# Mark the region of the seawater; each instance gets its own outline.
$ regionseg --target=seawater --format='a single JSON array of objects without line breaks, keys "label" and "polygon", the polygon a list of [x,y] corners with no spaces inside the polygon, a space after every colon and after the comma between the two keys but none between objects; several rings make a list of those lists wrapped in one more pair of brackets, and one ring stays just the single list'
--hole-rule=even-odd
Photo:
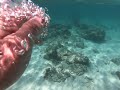
[{"label": "seawater", "polygon": [[[68,2],[70,1],[66,0],[68,1],[42,0],[38,2],[36,1],[32,1],[35,3],[40,6],[45,7],[48,9],[48,15],[49,13],[51,19],[50,24],[48,28],[48,38],[47,36],[45,40],[44,38],[44,42],[42,45],[38,45],[33,48],[33,52],[31,60],[29,65],[27,69],[21,78],[12,86],[7,90],[120,90],[120,35],[120,5],[118,4],[106,4],[80,3],[73,1],[75,0]],[[72,63],[72,65],[68,64],[63,61],[66,60],[73,60],[75,54],[76,57],[78,53],[81,53],[89,58],[89,66],[87,66],[87,71],[80,75],[76,74],[82,71],[79,71],[77,65],[79,64]],[[105,34],[104,41],[102,42],[94,42],[95,38],[98,38],[97,40],[104,40],[99,38],[94,36],[92,39],[91,36],[95,34],[92,33],[96,33],[95,29],[99,31],[100,30],[104,30]],[[69,70],[70,77],[66,78],[64,73],[62,72],[65,70]],[[56,51],[49,55],[54,55],[51,57],[47,57],[47,59],[44,57],[50,53],[49,50],[56,50]],[[47,67],[55,67],[55,70],[47,72],[46,70]],[[64,70],[60,72],[58,66],[63,65],[62,69]],[[81,37],[81,33],[83,33],[82,35],[86,34],[89,36],[87,37]],[[57,69],[60,73],[52,72]],[[87,29],[85,28],[87,28],[89,34],[83,31]],[[56,58],[57,56],[57,55],[61,55],[60,59]],[[47,79],[43,77],[45,77],[45,70],[47,73],[47,76],[46,74]],[[73,54],[68,54],[67,50],[68,50]],[[95,30],[92,32],[89,32],[89,31],[90,30]],[[104,35],[104,34],[99,34],[99,33],[96,35]],[[71,66],[75,64],[77,68],[73,66]],[[57,51],[54,46],[58,48]],[[57,82],[53,81],[55,80],[59,80]],[[62,74],[64,76],[61,76],[61,72]],[[65,63],[65,64],[61,64],[61,63]],[[48,51],[45,50],[47,49]],[[67,66],[64,65],[69,65]]]}]

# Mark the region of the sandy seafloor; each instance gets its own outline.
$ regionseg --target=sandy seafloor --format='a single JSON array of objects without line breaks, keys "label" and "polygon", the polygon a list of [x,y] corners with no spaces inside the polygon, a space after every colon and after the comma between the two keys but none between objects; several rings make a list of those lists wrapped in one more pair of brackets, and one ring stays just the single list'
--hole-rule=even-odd
[{"label": "sandy seafloor", "polygon": [[[74,42],[70,41],[69,42],[70,45],[66,46],[66,47],[75,51],[76,52],[81,52],[88,57],[89,57],[90,61],[90,67],[89,67],[87,72],[80,76],[76,76],[76,78],[74,79],[69,78],[64,81],[66,82],[52,82],[52,83],[47,80],[46,81],[43,77],[44,75],[44,71],[48,66],[48,61],[43,58],[43,57],[45,54],[45,49],[49,44],[46,40],[42,45],[38,46],[39,45],[34,46],[32,56],[29,64],[28,67],[25,72],[19,80],[7,90],[120,90],[120,82],[119,78],[116,74],[116,71],[120,71],[120,65],[117,65],[110,60],[114,58],[120,57],[120,21],[117,19],[106,20],[104,19],[92,20],[94,19],[81,18],[83,19],[79,19],[86,24],[92,24],[103,25],[108,28],[105,29],[106,35],[105,40],[107,41],[103,43],[95,43],[88,40],[84,40],[84,42],[87,47],[86,47],[83,49],[75,47],[73,46]],[[74,33],[76,29],[74,26],[73,28],[69,30]],[[99,52],[100,53],[95,53],[94,54],[93,49],[97,49]],[[66,21],[62,20],[57,22],[59,22],[65,23],[70,21]],[[54,42],[58,40],[53,39]],[[80,35],[76,35],[76,37],[78,36]],[[48,40],[48,42],[50,38],[51,39],[50,37]]]}]

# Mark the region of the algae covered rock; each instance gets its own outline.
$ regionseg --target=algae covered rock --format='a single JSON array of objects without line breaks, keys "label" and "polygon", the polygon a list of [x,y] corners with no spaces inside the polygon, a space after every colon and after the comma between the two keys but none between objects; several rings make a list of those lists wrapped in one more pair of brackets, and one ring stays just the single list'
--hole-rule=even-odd
[{"label": "algae covered rock", "polygon": [[66,80],[66,78],[70,77],[70,74],[68,73],[64,73],[64,74],[58,71],[57,71],[55,67],[51,67],[53,68],[47,68],[45,72],[44,78],[50,81],[58,82],[62,82]]},{"label": "algae covered rock", "polygon": [[44,58],[50,61],[52,61],[53,64],[58,64],[61,60],[61,58],[59,56],[57,51],[58,49],[64,47],[59,43],[55,44],[57,43],[49,45],[48,49],[47,47],[45,52],[46,54],[45,53]]},{"label": "algae covered rock", "polygon": [[71,50],[68,50],[68,48],[61,45],[54,46],[53,44],[52,48],[50,47],[48,47],[46,54],[44,58],[51,62],[52,62],[51,66],[45,70],[45,73],[44,78],[48,80],[56,82],[60,82],[64,81],[69,77],[79,76],[85,74],[83,73],[87,72],[87,70],[89,66],[89,58],[80,53],[77,53]]}]

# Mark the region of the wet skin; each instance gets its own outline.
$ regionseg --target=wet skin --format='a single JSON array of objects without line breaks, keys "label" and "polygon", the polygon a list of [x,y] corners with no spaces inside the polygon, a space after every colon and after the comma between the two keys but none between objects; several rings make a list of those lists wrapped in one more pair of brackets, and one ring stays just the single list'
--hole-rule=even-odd
[{"label": "wet skin", "polygon": [[[13,27],[10,27],[6,29],[6,31],[3,31],[4,35],[1,36],[0,43],[0,90],[4,90],[5,89],[11,85],[18,80],[25,70],[28,65],[30,58],[31,58],[32,48],[34,44],[35,40],[33,37],[35,37],[42,33],[42,29],[44,28],[45,22],[44,22],[45,20],[40,18],[36,16],[32,18],[19,27],[17,31],[17,29],[16,26],[13,30]],[[7,30],[10,30],[14,32],[7,32]]]}]

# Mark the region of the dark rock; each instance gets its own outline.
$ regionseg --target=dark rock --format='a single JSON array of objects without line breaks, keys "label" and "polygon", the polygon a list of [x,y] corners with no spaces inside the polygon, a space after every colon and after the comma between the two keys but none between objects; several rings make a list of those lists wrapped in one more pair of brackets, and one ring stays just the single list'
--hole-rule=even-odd
[{"label": "dark rock", "polygon": [[120,80],[120,71],[116,71],[116,74]]},{"label": "dark rock", "polygon": [[84,42],[75,42],[75,47],[83,49],[85,48],[85,46]]},{"label": "dark rock", "polygon": [[81,64],[77,63],[72,63],[62,62],[59,66],[58,68],[60,69],[62,73],[66,73],[66,72],[70,74],[70,76],[79,76],[84,74],[87,70],[87,69],[86,65]]},{"label": "dark rock", "polygon": [[55,47],[50,48],[50,47],[48,48],[53,50],[48,50],[46,53],[47,58],[48,56],[47,60],[51,61],[54,64],[51,64],[55,66],[50,66],[53,68],[47,69],[46,68],[46,72],[44,77],[46,77],[44,78],[51,81],[55,81],[59,82],[63,81],[69,77],[83,75],[86,71],[87,73],[87,69],[89,66],[89,58],[80,53],[77,53],[67,49],[66,47],[60,45],[56,46],[52,45]]},{"label": "dark rock", "polygon": [[89,61],[88,57],[87,57],[80,53],[76,53],[67,49],[68,48],[61,48],[59,49],[58,50],[58,55],[61,59],[62,61],[66,61],[66,63],[74,63],[77,64],[75,63],[79,64],[77,63],[81,64],[89,66],[87,65],[89,65]]},{"label": "dark rock", "polygon": [[47,80],[55,82],[61,82],[65,81],[69,76],[70,78],[70,74],[69,73],[65,73],[63,74],[59,72],[53,67],[51,68],[47,68],[45,72],[44,78]]},{"label": "dark rock", "polygon": [[96,26],[90,25],[86,26],[88,25],[83,25],[83,27],[82,25],[80,29],[81,37],[87,40],[90,40],[97,43],[100,43],[105,41],[105,36],[106,34],[104,30],[102,30],[102,28]]},{"label": "dark rock", "polygon": [[111,61],[117,65],[120,65],[120,57],[115,58],[111,59]]},{"label": "dark rock", "polygon": [[70,25],[56,24],[52,24],[51,26],[50,24],[49,31],[48,30],[49,34],[48,37],[59,37],[59,36],[65,39],[67,39],[70,35],[71,37],[71,32],[68,30],[72,28],[71,27]]},{"label": "dark rock", "polygon": [[91,26],[92,28],[92,25],[82,24],[80,24],[79,27],[81,30],[85,30],[90,28]]},{"label": "dark rock", "polygon": [[57,50],[62,47],[64,47],[59,43],[55,44],[48,45],[50,46],[46,49],[45,53],[46,53],[44,56],[44,58],[50,61],[52,61],[53,64],[57,64],[62,61],[61,60],[61,59],[58,55],[58,54]]},{"label": "dark rock", "polygon": [[94,47],[93,52],[95,53],[99,53],[98,49],[95,49]]}]

